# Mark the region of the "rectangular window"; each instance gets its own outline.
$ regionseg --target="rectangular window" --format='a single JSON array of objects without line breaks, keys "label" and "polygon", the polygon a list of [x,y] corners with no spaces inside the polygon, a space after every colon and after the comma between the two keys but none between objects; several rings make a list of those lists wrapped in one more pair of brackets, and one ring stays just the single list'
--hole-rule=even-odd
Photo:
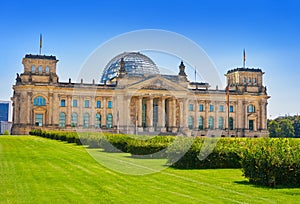
[{"label": "rectangular window", "polygon": [[202,112],[204,111],[204,106],[205,105],[201,104],[199,106],[199,111]]},{"label": "rectangular window", "polygon": [[85,108],[89,108],[89,100],[85,100]]},{"label": "rectangular window", "polygon": [[78,101],[77,100],[73,100],[73,107],[77,107],[78,105]]},{"label": "rectangular window", "polygon": [[254,120],[249,120],[249,130],[254,130]]},{"label": "rectangular window", "polygon": [[233,112],[233,106],[230,106],[229,109],[230,112]]},{"label": "rectangular window", "polygon": [[37,126],[41,126],[39,127],[43,126],[43,114],[35,114],[35,125]]},{"label": "rectangular window", "polygon": [[220,105],[219,110],[219,112],[224,112],[224,106],[222,105]]},{"label": "rectangular window", "polygon": [[96,108],[101,108],[101,101],[97,101],[96,106]]},{"label": "rectangular window", "polygon": [[210,112],[213,112],[214,111],[214,107],[211,103],[210,105]]},{"label": "rectangular window", "polygon": [[112,108],[112,101],[108,101],[108,108]]},{"label": "rectangular window", "polygon": [[193,111],[193,104],[189,104],[189,111]]},{"label": "rectangular window", "polygon": [[65,107],[65,100],[63,100],[65,99],[61,100],[61,107]]}]

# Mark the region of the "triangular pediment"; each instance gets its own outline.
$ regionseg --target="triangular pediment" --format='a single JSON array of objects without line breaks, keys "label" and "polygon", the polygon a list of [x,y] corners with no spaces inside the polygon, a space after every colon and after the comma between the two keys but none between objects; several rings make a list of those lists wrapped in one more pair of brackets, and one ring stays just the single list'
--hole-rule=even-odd
[{"label": "triangular pediment", "polygon": [[129,85],[125,88],[129,89],[133,89],[154,90],[162,90],[181,91],[187,91],[187,88],[186,88],[179,83],[180,82],[176,83],[170,80],[165,78],[160,75],[158,75],[158,76],[146,78]]}]

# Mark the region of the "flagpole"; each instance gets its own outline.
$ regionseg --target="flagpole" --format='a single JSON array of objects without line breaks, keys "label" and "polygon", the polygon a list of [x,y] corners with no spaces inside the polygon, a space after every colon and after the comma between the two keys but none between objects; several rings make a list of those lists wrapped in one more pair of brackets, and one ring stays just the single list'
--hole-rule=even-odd
[{"label": "flagpole", "polygon": [[246,57],[245,48],[243,51],[243,68],[245,68]]},{"label": "flagpole", "polygon": [[39,55],[41,55],[42,49],[42,34],[40,34],[40,46]]},{"label": "flagpole", "polygon": [[194,71],[195,75],[195,84],[196,82],[196,65],[195,68],[195,73]]},{"label": "flagpole", "polygon": [[228,124],[227,127],[228,125],[227,129],[228,133],[228,138],[230,135],[230,122],[229,120],[230,116],[230,112],[229,97],[229,84],[227,84],[226,89],[226,96],[227,110],[227,120]]}]

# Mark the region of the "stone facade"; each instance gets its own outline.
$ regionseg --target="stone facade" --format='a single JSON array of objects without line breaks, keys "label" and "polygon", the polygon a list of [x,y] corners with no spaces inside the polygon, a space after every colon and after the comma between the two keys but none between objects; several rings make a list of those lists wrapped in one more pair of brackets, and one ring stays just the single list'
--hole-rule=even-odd
[{"label": "stone facade", "polygon": [[228,96],[225,90],[211,90],[208,83],[189,82],[185,73],[185,67],[182,61],[179,67],[179,75],[148,74],[140,75],[128,75],[122,64],[117,77],[106,83],[85,83],[60,82],[56,73],[56,65],[58,61],[55,56],[26,55],[22,62],[24,66],[24,72],[17,76],[16,83],[13,87],[14,93],[12,98],[13,104],[13,121],[12,134],[27,134],[32,129],[38,128],[52,130],[83,131],[106,131],[141,134],[179,134],[205,136],[210,135],[218,136],[259,137],[267,135],[267,101],[269,97],[263,84],[263,72],[259,69],[237,68],[227,72]]}]

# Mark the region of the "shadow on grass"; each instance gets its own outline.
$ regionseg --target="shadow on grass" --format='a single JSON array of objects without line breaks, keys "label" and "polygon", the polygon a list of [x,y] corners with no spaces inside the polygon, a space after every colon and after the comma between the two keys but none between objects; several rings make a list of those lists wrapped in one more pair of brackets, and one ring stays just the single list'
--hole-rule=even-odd
[{"label": "shadow on grass", "polygon": [[[244,180],[242,181],[234,181],[234,183],[242,185],[245,185],[251,187],[266,189],[292,189],[290,188],[294,189],[299,188],[299,186],[287,185],[276,185],[275,187],[273,186],[266,186],[252,183],[248,181]],[[298,193],[299,192],[295,193],[293,191],[291,195],[300,195],[300,192]]]}]

